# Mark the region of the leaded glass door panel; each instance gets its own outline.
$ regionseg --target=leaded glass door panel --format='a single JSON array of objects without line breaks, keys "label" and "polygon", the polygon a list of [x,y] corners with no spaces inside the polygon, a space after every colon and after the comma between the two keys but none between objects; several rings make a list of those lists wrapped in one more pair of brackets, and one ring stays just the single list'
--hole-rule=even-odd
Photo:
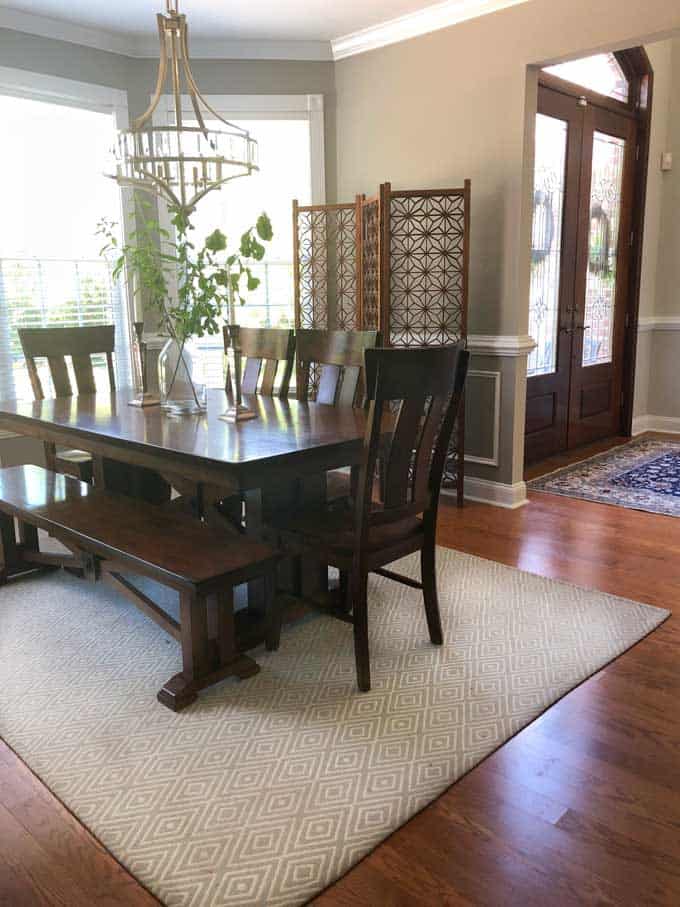
[{"label": "leaded glass door panel", "polygon": [[622,384],[626,305],[628,292],[634,156],[636,124],[633,119],[590,104],[584,111],[584,152],[582,161],[578,249],[576,264],[575,318],[573,340],[568,443],[571,447],[619,433],[621,424]]},{"label": "leaded glass door panel", "polygon": [[580,164],[583,133],[583,114],[574,99],[540,85],[536,118],[529,331],[537,344],[527,360],[526,460],[535,461],[567,446],[569,384],[572,350],[572,335],[570,331],[574,293]]},{"label": "leaded glass door panel", "polygon": [[621,432],[622,379],[630,253],[629,248],[637,124],[633,116],[600,107],[585,98],[540,84],[536,127],[529,332],[538,344],[528,359],[525,460],[532,463],[558,452]]}]

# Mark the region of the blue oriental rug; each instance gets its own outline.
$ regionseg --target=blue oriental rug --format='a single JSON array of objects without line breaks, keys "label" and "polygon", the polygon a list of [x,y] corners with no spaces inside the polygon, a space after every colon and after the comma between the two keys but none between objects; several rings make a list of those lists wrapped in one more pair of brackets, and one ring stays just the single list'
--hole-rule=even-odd
[{"label": "blue oriental rug", "polygon": [[591,501],[680,517],[680,441],[639,439],[547,474],[527,483],[530,490],[568,496]]}]

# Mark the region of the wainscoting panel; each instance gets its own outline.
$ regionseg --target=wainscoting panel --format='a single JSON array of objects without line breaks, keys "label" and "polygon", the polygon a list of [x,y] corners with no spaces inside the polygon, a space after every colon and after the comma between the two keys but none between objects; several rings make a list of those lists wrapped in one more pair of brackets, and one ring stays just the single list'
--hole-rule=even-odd
[{"label": "wainscoting panel", "polygon": [[474,369],[469,369],[466,390],[465,432],[466,440],[465,461],[495,467],[499,464],[501,391],[501,371]]}]

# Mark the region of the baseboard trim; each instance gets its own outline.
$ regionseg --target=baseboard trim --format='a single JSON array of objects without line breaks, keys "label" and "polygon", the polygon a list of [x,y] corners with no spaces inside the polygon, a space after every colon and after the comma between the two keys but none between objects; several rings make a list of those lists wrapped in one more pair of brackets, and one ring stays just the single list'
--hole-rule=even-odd
[{"label": "baseboard trim", "polygon": [[508,509],[516,509],[528,503],[526,491],[526,483],[522,481],[514,484],[508,484],[492,481],[471,476],[465,476],[464,485],[464,495],[467,500],[481,502]]},{"label": "baseboard trim", "polygon": [[640,416],[634,417],[632,423],[632,434],[635,436],[645,432],[654,431],[675,434],[680,434],[680,417],[673,417],[659,416],[651,414],[646,414]]}]

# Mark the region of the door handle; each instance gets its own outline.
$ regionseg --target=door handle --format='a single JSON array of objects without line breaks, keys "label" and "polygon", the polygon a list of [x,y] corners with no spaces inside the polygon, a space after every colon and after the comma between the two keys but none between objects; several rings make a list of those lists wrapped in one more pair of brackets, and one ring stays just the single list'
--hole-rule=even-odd
[{"label": "door handle", "polygon": [[590,326],[588,325],[579,325],[574,328],[574,331],[583,331],[590,330]]}]

